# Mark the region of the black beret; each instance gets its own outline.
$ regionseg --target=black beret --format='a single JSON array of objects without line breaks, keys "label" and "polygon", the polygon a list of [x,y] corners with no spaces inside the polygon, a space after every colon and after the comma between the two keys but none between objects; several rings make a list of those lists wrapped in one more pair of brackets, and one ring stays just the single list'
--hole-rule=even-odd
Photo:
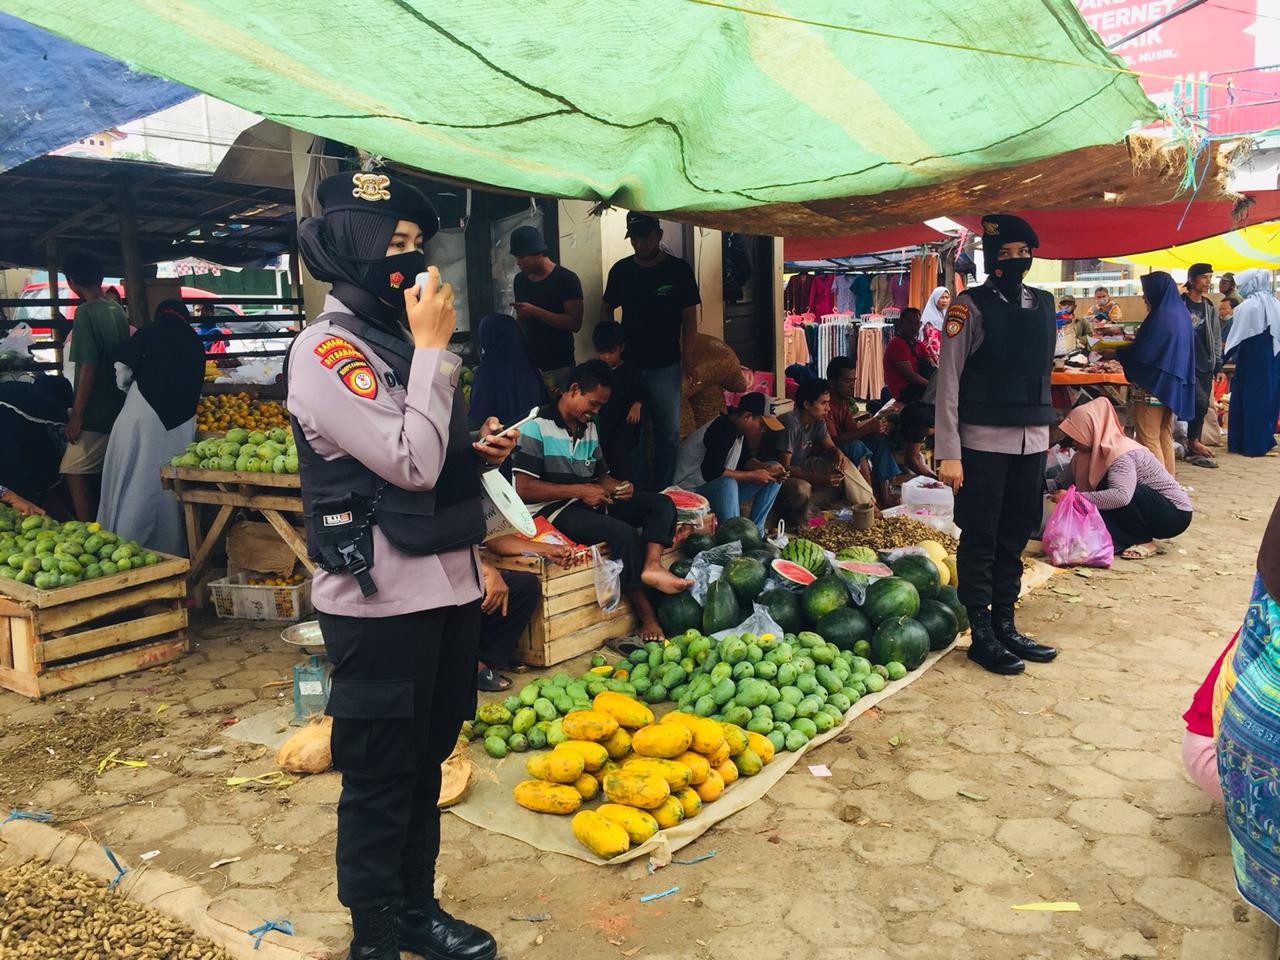
[{"label": "black beret", "polygon": [[382,215],[394,220],[405,220],[417,223],[427,241],[438,232],[440,224],[436,210],[427,197],[415,186],[401,179],[377,172],[345,172],[325,178],[317,189],[317,197],[324,214],[339,210],[355,210]]},{"label": "black beret", "polygon": [[998,214],[984,215],[981,221],[984,263],[988,272],[992,270],[1001,247],[1006,243],[1024,242],[1033,250],[1039,246],[1038,236],[1027,221],[1014,215]]}]

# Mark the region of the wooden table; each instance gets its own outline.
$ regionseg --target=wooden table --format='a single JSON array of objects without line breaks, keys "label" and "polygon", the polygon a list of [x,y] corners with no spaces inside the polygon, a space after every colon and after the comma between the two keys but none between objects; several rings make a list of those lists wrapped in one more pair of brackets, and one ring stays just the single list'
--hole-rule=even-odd
[{"label": "wooden table", "polygon": [[[165,465],[161,470],[162,487],[173,491],[182,505],[191,562],[191,582],[196,583],[222,537],[236,509],[249,509],[261,513],[309,571],[314,574],[316,566],[308,557],[306,544],[284,514],[302,514],[300,482],[298,475],[251,472],[205,470]],[[217,511],[206,532],[203,528],[202,511],[203,506],[217,506]],[[203,605],[204,597],[196,596],[196,603]]]}]

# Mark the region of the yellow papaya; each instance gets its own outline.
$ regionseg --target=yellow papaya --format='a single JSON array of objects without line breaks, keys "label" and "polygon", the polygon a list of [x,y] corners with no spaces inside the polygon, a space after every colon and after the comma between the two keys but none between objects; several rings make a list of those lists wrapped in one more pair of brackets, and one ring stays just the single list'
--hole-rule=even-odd
[{"label": "yellow papaya", "polygon": [[690,767],[674,760],[656,758],[636,757],[623,764],[623,770],[636,770],[647,773],[652,773],[662,777],[666,780],[672,792],[685,788],[692,782],[692,771]]},{"label": "yellow papaya", "polygon": [[710,803],[719,798],[725,787],[725,782],[717,770],[711,769],[705,782],[694,787],[700,798],[705,803]]},{"label": "yellow papaya", "polygon": [[675,723],[660,723],[637,729],[632,736],[632,750],[640,756],[671,759],[689,750],[693,735],[686,727]]},{"label": "yellow papaya", "polygon": [[753,750],[748,749],[731,758],[731,762],[742,776],[752,777],[759,773],[763,766],[761,759]]},{"label": "yellow papaya", "polygon": [[688,766],[691,772],[690,784],[695,786],[705,781],[707,775],[710,771],[710,765],[706,757],[699,753],[688,751],[674,758],[674,762]]},{"label": "yellow papaya", "polygon": [[590,773],[584,773],[572,784],[584,800],[589,800],[595,798],[598,794],[600,790],[600,785],[598,780]]},{"label": "yellow papaya", "polygon": [[613,674],[614,668],[608,664],[591,668],[589,672],[606,677],[609,677]]},{"label": "yellow papaya", "polygon": [[604,741],[620,728],[618,722],[612,715],[593,710],[581,710],[568,713],[562,718],[562,730],[572,740],[599,742]]},{"label": "yellow papaya", "polygon": [[685,817],[685,809],[679,798],[675,796],[669,796],[658,806],[650,811],[662,829],[677,826]]},{"label": "yellow papaya", "polygon": [[603,785],[605,796],[610,802],[630,805],[644,809],[653,809],[665,801],[670,795],[670,787],[666,780],[658,775],[624,769],[607,775]]},{"label": "yellow papaya", "polygon": [[513,795],[514,801],[523,807],[537,812],[562,815],[573,813],[579,809],[583,798],[574,787],[540,780],[523,781],[514,788]]},{"label": "yellow papaya", "polygon": [[580,740],[568,740],[556,746],[552,754],[564,751],[575,753],[583,758],[584,764],[584,769],[589,772],[594,772],[599,770],[609,758],[606,748],[598,743]]},{"label": "yellow papaya", "polygon": [[619,726],[611,736],[601,741],[611,759],[618,760],[631,752],[631,737],[627,730]]},{"label": "yellow papaya", "polygon": [[729,759],[730,755],[730,745],[725,739],[717,750],[707,755],[708,762],[711,768],[715,769]]},{"label": "yellow papaya", "polygon": [[700,796],[694,787],[687,787],[675,794],[675,796],[683,806],[685,818],[693,817],[701,811],[703,802]]},{"label": "yellow papaya", "polygon": [[602,859],[609,860],[627,851],[630,845],[630,837],[622,825],[594,811],[586,810],[576,814],[572,821],[572,830],[575,837],[582,845]]},{"label": "yellow papaya", "polygon": [[731,723],[721,723],[726,741],[729,745],[730,756],[736,756],[748,747],[746,732],[741,728]]},{"label": "yellow papaya", "polygon": [[726,786],[731,784],[739,778],[740,772],[731,757],[715,768],[723,780]]},{"label": "yellow papaya", "polygon": [[540,780],[564,784],[574,784],[585,770],[585,762],[582,755],[571,750],[565,751],[554,750],[549,752],[530,754],[526,760],[526,769],[530,775]]},{"label": "yellow papaya", "polygon": [[667,713],[662,722],[674,722],[686,727],[692,735],[690,750],[705,755],[709,755],[720,749],[725,739],[724,731],[719,723],[711,719],[681,712]]},{"label": "yellow papaya", "polygon": [[746,735],[748,740],[749,747],[759,758],[762,763],[767,765],[774,757],[775,751],[772,742],[766,737],[760,734],[748,731]]},{"label": "yellow papaya", "polygon": [[628,835],[633,844],[638,845],[647,841],[660,829],[656,820],[650,813],[632,806],[612,803],[604,803],[597,808],[597,813],[621,825]]},{"label": "yellow papaya", "polygon": [[646,705],[625,695],[611,691],[601,691],[593,701],[593,710],[610,715],[623,727],[630,729],[638,729],[654,723],[653,711]]}]

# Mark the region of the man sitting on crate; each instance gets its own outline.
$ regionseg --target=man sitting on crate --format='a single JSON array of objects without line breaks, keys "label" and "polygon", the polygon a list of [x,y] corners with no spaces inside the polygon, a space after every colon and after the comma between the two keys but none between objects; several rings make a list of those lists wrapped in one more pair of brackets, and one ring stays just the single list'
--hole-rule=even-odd
[{"label": "man sitting on crate", "polygon": [[560,397],[540,410],[538,418],[523,425],[512,462],[516,491],[534,514],[543,516],[569,538],[585,545],[606,543],[610,557],[623,562],[621,585],[638,620],[641,640],[661,640],[663,635],[645,588],[673,594],[685,589],[691,582],[673,575],[659,562],[664,549],[672,545],[676,518],[674,503],[663,494],[641,493],[610,475],[603,457],[594,418],[610,397],[610,369],[603,361],[591,360],[578,365],[570,372],[569,385]]}]

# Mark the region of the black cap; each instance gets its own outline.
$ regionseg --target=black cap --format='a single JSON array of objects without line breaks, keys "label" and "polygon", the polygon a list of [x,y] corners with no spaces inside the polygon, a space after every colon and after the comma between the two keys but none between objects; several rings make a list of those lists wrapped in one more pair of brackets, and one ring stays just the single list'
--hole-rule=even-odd
[{"label": "black cap", "polygon": [[355,171],[337,174],[323,179],[317,189],[317,197],[324,214],[340,210],[355,210],[382,215],[394,220],[405,220],[417,223],[427,241],[439,231],[439,218],[434,207],[424,194],[411,183],[384,173]]},{"label": "black cap", "polygon": [[1024,242],[1033,250],[1040,245],[1038,237],[1029,223],[1020,217],[1003,214],[988,214],[981,219],[982,235],[982,245],[985,267],[988,273],[994,268],[1001,247],[1006,243]]},{"label": "black cap", "polygon": [[1204,274],[1213,272],[1213,266],[1208,263],[1200,262],[1191,265],[1188,269],[1187,274],[1187,283],[1190,283],[1200,276]]},{"label": "black cap", "polygon": [[734,413],[746,413],[761,417],[767,427],[772,430],[780,430],[784,427],[779,420],[766,413],[768,409],[768,402],[765,394],[758,392],[751,392],[742,395],[734,409]]},{"label": "black cap", "polygon": [[651,215],[631,210],[627,215],[626,220],[627,227],[625,236],[629,238],[633,236],[643,236],[661,228],[659,220]]},{"label": "black cap", "polygon": [[513,256],[528,256],[542,254],[548,250],[540,230],[532,225],[523,225],[514,229],[511,234],[509,252]]}]

